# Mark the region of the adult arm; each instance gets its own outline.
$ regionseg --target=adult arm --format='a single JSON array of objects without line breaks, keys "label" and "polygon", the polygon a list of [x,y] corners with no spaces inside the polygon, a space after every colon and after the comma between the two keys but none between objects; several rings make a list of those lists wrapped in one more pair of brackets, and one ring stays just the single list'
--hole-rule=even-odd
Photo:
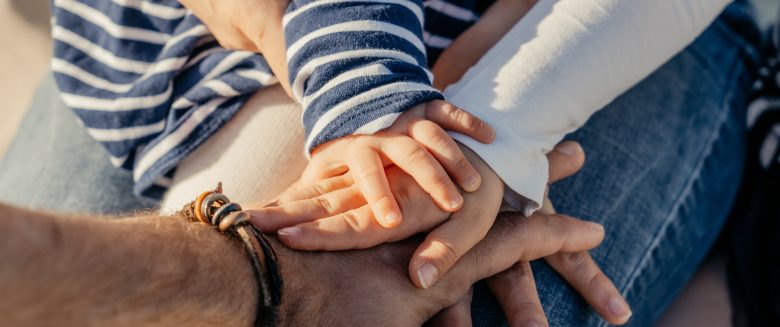
[{"label": "adult arm", "polygon": [[[152,217],[111,220],[64,217],[23,210],[0,204],[0,255],[3,263],[0,278],[0,325],[104,325],[121,326],[190,324],[195,325],[250,325],[254,318],[257,293],[254,274],[239,242],[227,239],[209,227],[186,223],[167,217]],[[603,232],[598,225],[556,215],[541,215],[526,219],[501,219],[483,242],[435,287],[422,291],[409,283],[404,266],[415,247],[415,241],[389,244],[363,251],[307,253],[291,251],[273,240],[279,259],[285,284],[280,320],[282,325],[296,325],[317,321],[327,325],[375,325],[381,322],[396,321],[400,325],[419,325],[442,308],[452,304],[465,293],[473,282],[499,272],[519,260],[529,260],[560,251],[576,251],[592,248],[600,242]],[[350,283],[344,283],[344,276],[350,276]]]},{"label": "adult arm", "polygon": [[59,216],[19,209],[0,204],[0,258],[3,263],[0,276],[0,325],[119,325],[136,326],[154,323],[160,325],[189,324],[201,325],[212,324],[240,325],[251,321],[257,298],[252,269],[240,245],[203,226],[188,224],[171,218],[153,217],[126,218],[118,220]]},{"label": "adult arm", "polygon": [[546,153],[567,134],[582,126],[590,116],[656,69],[688,44],[709,25],[730,1],[726,0],[693,0],[687,1],[665,0],[632,1],[628,0],[541,0],[459,81],[445,90],[445,95],[450,102],[473,113],[489,123],[496,130],[496,139],[491,145],[483,145],[459,134],[454,137],[474,150],[495,170],[513,192],[507,192],[507,200],[527,215],[540,207],[548,177]]}]

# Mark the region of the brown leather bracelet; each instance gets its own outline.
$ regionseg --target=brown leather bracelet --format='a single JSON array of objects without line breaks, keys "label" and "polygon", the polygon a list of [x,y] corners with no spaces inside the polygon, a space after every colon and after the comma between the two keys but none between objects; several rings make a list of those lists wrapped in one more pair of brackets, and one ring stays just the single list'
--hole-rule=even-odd
[{"label": "brown leather bracelet", "polygon": [[237,237],[241,240],[248,255],[258,282],[258,304],[254,326],[275,326],[281,301],[283,284],[279,271],[276,255],[268,240],[257,227],[249,223],[249,215],[243,211],[240,205],[230,201],[228,197],[223,194],[220,182],[216,189],[202,193],[193,201],[185,205],[176,215],[181,216],[191,222],[204,223],[215,227],[224,234]]}]

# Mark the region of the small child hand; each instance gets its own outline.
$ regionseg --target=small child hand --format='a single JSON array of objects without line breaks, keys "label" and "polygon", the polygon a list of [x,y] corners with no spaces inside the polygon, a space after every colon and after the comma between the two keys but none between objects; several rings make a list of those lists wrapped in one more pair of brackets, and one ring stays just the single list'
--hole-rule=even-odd
[{"label": "small child hand", "polygon": [[[379,225],[348,174],[326,179],[314,185],[286,191],[274,205],[260,209],[247,209],[252,217],[252,223],[266,232],[278,231],[279,240],[290,248],[310,251],[325,250],[329,251],[368,248],[383,243],[403,240],[418,233],[427,232],[425,239],[418,247],[412,256],[408,267],[410,279],[418,287],[427,288],[434,284],[452,268],[461,257],[482,240],[495,221],[502,201],[504,183],[475,153],[464,148],[464,152],[484,178],[483,184],[478,191],[466,194],[462,210],[452,214],[439,209],[410,176],[394,166],[387,169],[391,189],[404,215],[416,218],[404,220],[397,228],[388,229]],[[564,147],[571,149],[575,142],[563,142],[548,154],[551,183],[574,173],[583,165],[584,154],[579,146],[574,147],[575,151],[563,151]]]},{"label": "small child hand", "polygon": [[455,212],[463,205],[463,199],[450,176],[466,191],[470,192],[479,188],[481,178],[452,138],[446,133],[445,129],[465,134],[483,143],[490,143],[495,135],[492,129],[478,118],[444,101],[438,100],[419,105],[400,116],[389,129],[372,135],[352,135],[328,142],[315,148],[312,159],[301,177],[302,185],[309,185],[326,178],[349,172],[380,224],[385,227],[394,227],[400,225],[402,218],[401,211],[391,192],[385,173],[385,167],[394,164],[407,173],[428,193],[442,210]]},{"label": "small child hand", "polygon": [[439,225],[449,217],[450,213],[441,210],[419,186],[414,179],[396,166],[392,166],[386,169],[391,189],[398,202],[404,216],[416,218],[404,220],[396,228],[386,228],[379,224],[354,181],[349,174],[329,178],[310,186],[287,191],[272,205],[262,208],[248,208],[253,224],[265,232],[277,232],[280,240],[289,247],[301,250],[324,250],[329,251],[368,248],[387,242],[399,241],[420,232],[428,231]]}]

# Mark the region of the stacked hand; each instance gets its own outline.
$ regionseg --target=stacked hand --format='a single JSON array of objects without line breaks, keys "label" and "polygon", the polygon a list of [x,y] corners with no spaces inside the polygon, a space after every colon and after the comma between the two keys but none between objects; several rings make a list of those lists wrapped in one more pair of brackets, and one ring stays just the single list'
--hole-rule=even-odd
[{"label": "stacked hand", "polygon": [[463,198],[450,176],[467,192],[476,191],[482,180],[453,139],[446,133],[445,129],[466,134],[484,143],[492,142],[495,133],[490,127],[474,116],[444,101],[436,100],[425,104],[419,105],[402,114],[389,129],[370,135],[353,135],[334,140],[317,147],[301,178],[301,185],[311,185],[331,177],[339,176],[348,171],[367,204],[367,208],[358,202],[359,196],[350,202],[351,208],[334,208],[332,215],[355,209],[361,214],[369,208],[380,225],[387,227],[396,227],[401,223],[403,215],[390,189],[384,167],[394,165],[413,177],[422,188],[443,211],[455,212],[463,205]]},{"label": "stacked hand", "polygon": [[[395,166],[387,168],[390,186],[404,214],[408,217],[396,228],[382,228],[367,210],[365,215],[339,214],[307,222],[297,218],[292,233],[280,233],[279,240],[289,247],[307,250],[325,249],[330,250],[368,247],[385,242],[405,239],[422,230],[434,229],[422,243],[412,240],[376,246],[362,251],[367,260],[343,262],[331,274],[343,276],[344,283],[337,285],[309,283],[299,289],[291,281],[291,291],[302,296],[291,306],[306,318],[308,309],[315,308],[303,302],[330,297],[329,303],[343,303],[351,312],[330,315],[329,309],[318,309],[320,321],[345,322],[349,319],[358,319],[350,323],[368,323],[391,319],[412,319],[407,324],[420,324],[440,311],[433,322],[470,322],[468,294],[471,284],[485,277],[504,309],[512,326],[524,326],[533,321],[546,326],[546,320],[537,296],[528,261],[546,256],[549,263],[610,323],[620,324],[628,320],[628,315],[617,313],[611,307],[622,306],[630,312],[614,286],[602,273],[585,251],[598,245],[605,233],[599,224],[581,221],[558,214],[539,212],[526,219],[516,214],[503,214],[495,219],[501,196],[501,185],[495,175],[484,172],[485,163],[472,161],[483,177],[482,187],[476,192],[466,194],[463,209],[447,219],[448,213],[437,207],[411,177]],[[329,179],[315,186],[290,190],[283,195],[271,210],[261,210],[263,218],[252,221],[262,228],[272,229],[282,226],[292,213],[324,216],[330,208],[337,207],[335,193],[351,193],[354,198],[360,194],[350,177],[346,175]],[[430,235],[441,229],[457,229],[458,233],[479,229],[474,224],[481,220],[489,221],[487,235],[461,252],[451,251],[451,264],[437,262],[438,282],[416,290],[399,269],[411,257],[410,274],[416,285],[422,286],[414,268],[427,259],[424,255],[425,245],[434,243]],[[550,153],[550,177],[555,181],[572,174],[582,165],[583,153],[575,143],[564,143]],[[301,271],[324,269],[321,260],[333,260],[356,252],[321,252],[315,255],[300,254],[305,258],[295,262],[289,269]],[[451,240],[453,248],[464,248],[462,237]]]}]

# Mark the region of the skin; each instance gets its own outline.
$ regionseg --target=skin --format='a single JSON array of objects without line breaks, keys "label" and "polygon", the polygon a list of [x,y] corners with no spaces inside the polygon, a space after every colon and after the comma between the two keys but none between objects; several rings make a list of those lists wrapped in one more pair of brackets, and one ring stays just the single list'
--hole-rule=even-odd
[{"label": "skin", "polygon": [[[284,43],[280,23],[287,1],[260,1],[234,0],[229,6],[219,1],[220,7],[207,0],[181,0],[183,4],[193,10],[209,27],[221,43],[227,47],[261,52],[265,55],[285,89],[290,95],[284,56]],[[435,87],[443,88],[456,81],[472,66],[535,4],[537,0],[523,0],[519,1],[499,0],[489,9],[475,25],[460,36],[441,56],[432,70],[436,76]],[[630,309],[614,286],[601,271],[587,252],[568,254],[561,253],[546,258],[549,264],[577,289],[602,317],[612,324],[623,324],[631,317]],[[536,293],[534,281],[527,262],[522,262],[489,280],[489,284],[503,306],[512,325],[518,326],[526,322],[539,322],[542,326],[547,324]],[[486,226],[478,223],[476,228],[465,229],[462,235],[452,235],[446,238],[458,249],[469,249],[485,232]],[[456,305],[442,312],[436,317],[462,324],[470,320],[468,302],[466,297]],[[460,250],[454,255],[429,256],[427,261],[438,267],[439,275],[444,274],[464,251]],[[421,279],[414,269],[424,264],[426,260],[419,260],[421,251],[417,251],[410,265],[410,276],[417,287],[422,285]],[[247,13],[260,13],[269,17],[246,19]],[[314,186],[318,188],[344,185],[329,185],[332,181],[326,180]],[[495,216],[483,216],[481,222],[492,222]],[[393,175],[387,173],[392,187]],[[423,207],[428,202],[422,201],[416,204]],[[260,7],[266,8],[258,11],[251,10]],[[466,219],[452,219],[459,222]],[[448,222],[441,226],[456,223]],[[578,148],[573,151],[583,151]]]},{"label": "skin", "polygon": [[[363,201],[348,175],[330,179],[312,187],[305,187],[287,193],[271,208],[260,209],[260,212],[270,213],[252,221],[265,230],[272,230],[287,223],[297,223],[319,215],[328,217],[279,230],[280,240],[289,247],[306,250],[341,250],[372,247],[382,243],[402,240],[419,232],[432,230],[414,253],[408,267],[409,276],[417,287],[429,288],[450,270],[471,247],[459,247],[455,241],[461,241],[465,230],[472,231],[486,225],[485,234],[494,223],[500,205],[503,183],[477,155],[464,147],[464,151],[480,173],[484,176],[483,186],[476,192],[465,194],[466,202],[462,210],[448,217],[448,213],[437,208],[409,177],[396,168],[388,168],[391,184],[405,214],[417,218],[406,220],[397,228],[387,229],[377,224]],[[606,321],[615,324],[624,324],[630,317],[630,309],[614,285],[603,273],[587,252],[555,254],[546,258],[549,264],[565,278]],[[511,326],[526,326],[533,322],[543,326],[548,324],[536,291],[534,279],[528,262],[518,262],[506,271],[488,279],[488,284],[503,307]],[[564,178],[584,164],[584,153],[577,143],[566,142],[556,147],[549,155],[551,165],[550,182]],[[469,325],[471,320],[468,296],[436,316],[434,321],[443,320],[444,324]],[[447,258],[449,265],[438,267],[433,281],[424,281],[419,271],[422,264],[433,261],[433,258]],[[541,212],[554,214],[549,201]],[[438,229],[447,233],[435,234]],[[473,242],[478,244],[482,236]]]},{"label": "skin", "polygon": [[[453,140],[445,133],[444,129],[460,132],[485,143],[491,142],[494,134],[488,125],[481,122],[478,118],[443,101],[432,101],[408,110],[388,130],[371,135],[358,135],[340,138],[319,146],[312,153],[312,161],[300,181],[307,185],[342,172],[345,167],[356,177],[361,190],[379,223],[386,227],[394,227],[401,223],[402,214],[390,191],[384,169],[389,164],[396,164],[412,175],[435,200],[442,209],[453,212],[462,207],[463,199],[452,179],[465,191],[474,191],[480,186],[480,178]],[[253,1],[245,0],[214,1],[210,0],[180,0],[181,4],[191,10],[206,26],[223,47],[262,53],[287,93],[291,96],[285,53],[286,48],[281,20],[290,1],[278,0]]]},{"label": "skin", "polygon": [[[183,222],[179,219],[151,216],[120,219],[97,219],[93,217],[56,215],[0,205],[0,290],[0,325],[110,325],[114,326],[161,325],[250,325],[254,319],[257,298],[255,277],[238,241],[221,235],[209,226]],[[435,285],[427,289],[417,288],[408,281],[405,266],[420,240],[415,238],[357,251],[323,252],[302,252],[291,250],[271,239],[278,256],[284,283],[280,325],[420,325],[441,310],[459,301],[474,282],[505,270],[518,261],[527,261],[559,252],[583,251],[598,246],[604,235],[603,226],[559,215],[538,214],[521,220],[516,214],[508,213],[500,216],[482,241],[472,249]]]},{"label": "skin", "polygon": [[222,47],[229,49],[252,51],[262,54],[287,94],[292,95],[288,80],[288,72],[285,52],[286,48],[282,23],[283,16],[289,4],[289,0],[179,0],[179,2],[203,22]]},{"label": "skin", "polygon": [[445,130],[455,131],[470,136],[483,143],[491,143],[495,134],[492,129],[478,118],[444,101],[436,100],[416,106],[403,114],[388,129],[369,135],[352,135],[333,140],[317,147],[312,153],[312,157],[301,178],[301,186],[312,185],[324,179],[342,174],[348,170],[357,186],[379,224],[387,228],[394,228],[401,224],[403,215],[396,200],[392,195],[385,170],[386,166],[395,165],[413,177],[442,210],[453,212],[459,210],[463,204],[463,198],[453,180],[465,191],[472,192],[480,187],[481,178],[457,144]]}]

